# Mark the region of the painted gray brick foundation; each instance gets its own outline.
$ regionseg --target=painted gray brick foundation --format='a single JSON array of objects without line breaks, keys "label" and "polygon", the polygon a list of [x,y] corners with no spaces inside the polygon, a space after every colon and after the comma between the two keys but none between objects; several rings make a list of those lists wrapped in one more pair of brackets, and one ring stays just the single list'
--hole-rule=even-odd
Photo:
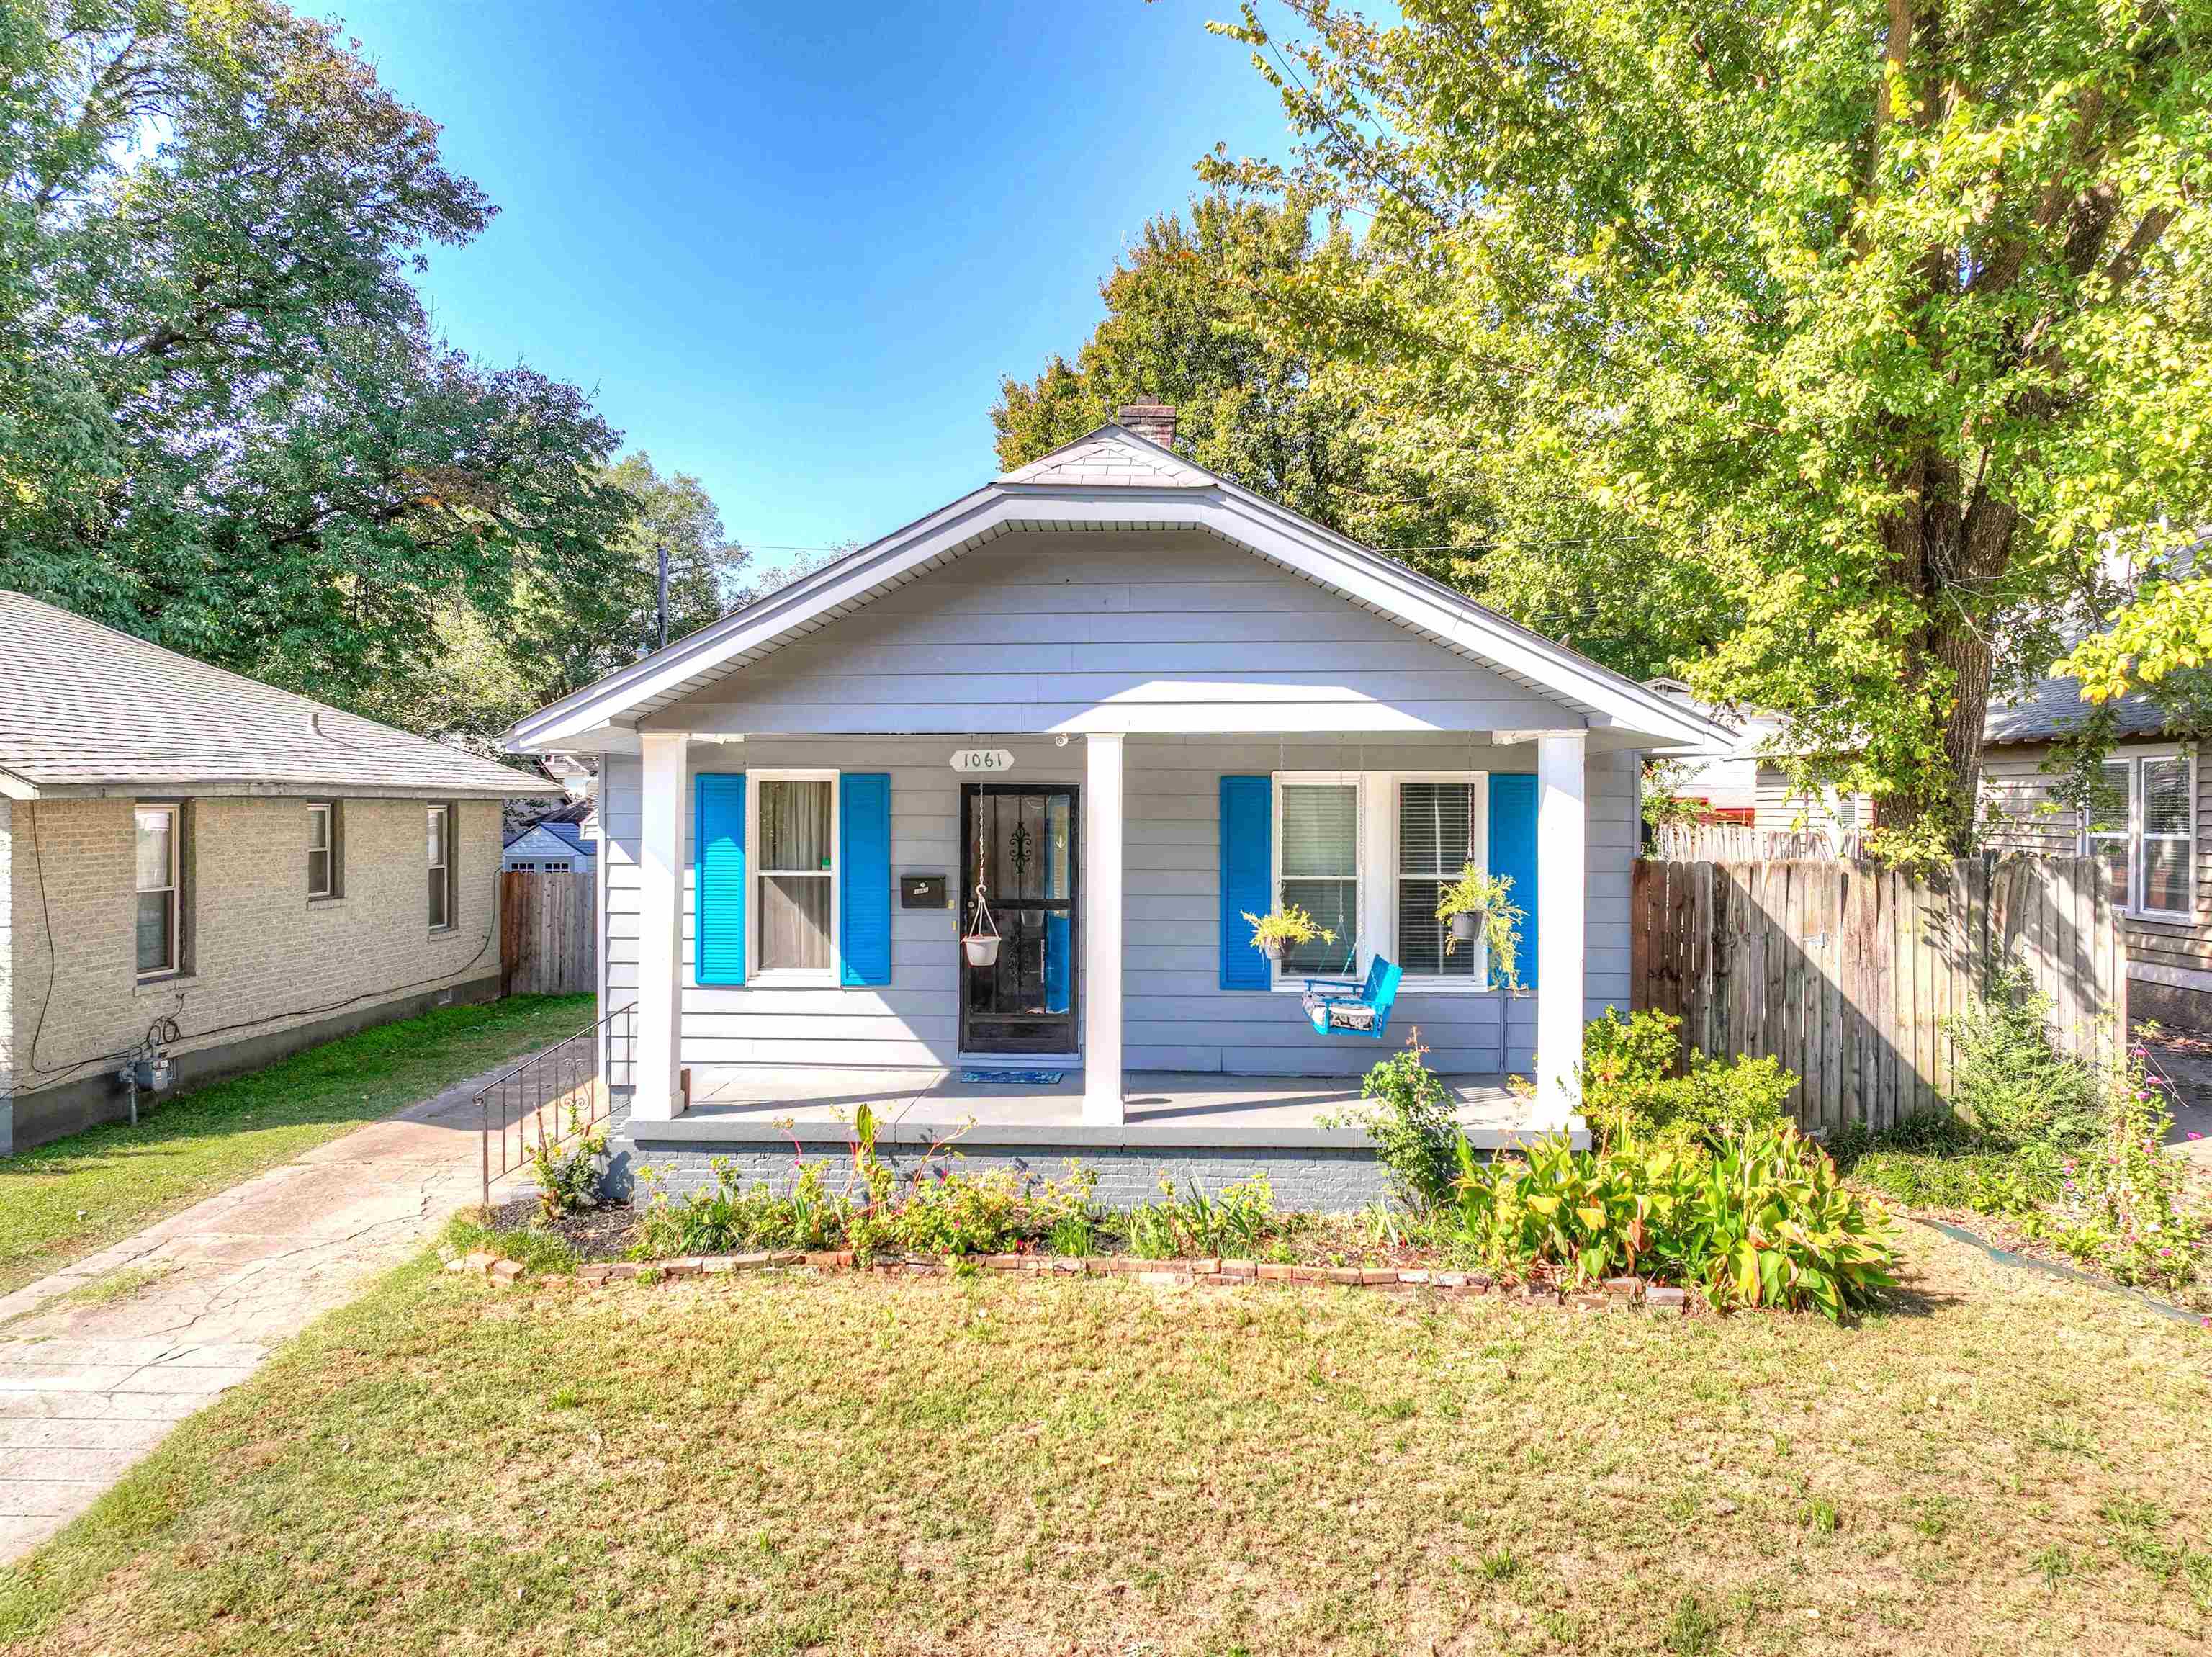
[{"label": "painted gray brick foundation", "polygon": [[[1004,1168],[1039,1179],[1060,1179],[1073,1161],[1097,1175],[1096,1199],[1102,1206],[1121,1210],[1158,1197],[1162,1174],[1171,1178],[1179,1194],[1193,1183],[1210,1194],[1261,1171],[1267,1174],[1279,1209],[1329,1212],[1357,1209],[1389,1196],[1385,1173],[1363,1135],[1346,1130],[1246,1130],[1245,1143],[1172,1143],[1173,1130],[980,1129],[952,1147],[945,1164],[969,1175]],[[661,1171],[660,1188],[679,1197],[711,1184],[717,1161],[738,1173],[747,1185],[764,1182],[780,1191],[788,1186],[798,1154],[789,1136],[751,1124],[735,1124],[694,1116],[632,1133],[625,1106],[617,1106],[606,1192],[615,1199],[646,1196],[635,1173],[641,1167]],[[849,1155],[844,1132],[836,1124],[796,1124],[807,1161],[836,1166]],[[885,1131],[877,1145],[879,1157],[902,1173],[914,1169],[927,1151],[927,1130]],[[1231,1135],[1217,1128],[1207,1136],[1217,1142]]]}]

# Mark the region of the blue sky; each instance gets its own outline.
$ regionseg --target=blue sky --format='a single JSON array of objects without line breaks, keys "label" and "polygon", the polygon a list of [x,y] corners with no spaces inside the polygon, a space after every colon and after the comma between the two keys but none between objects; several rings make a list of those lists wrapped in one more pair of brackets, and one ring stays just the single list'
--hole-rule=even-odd
[{"label": "blue sky", "polygon": [[341,0],[341,16],[389,86],[442,125],[447,159],[488,190],[501,213],[467,248],[435,250],[423,288],[439,326],[457,345],[495,364],[520,360],[587,387],[630,446],[704,480],[732,533],[770,567],[790,560],[784,549],[875,537],[967,490],[995,472],[988,416],[1001,373],[1033,374],[1054,349],[1073,354],[1102,314],[1096,286],[1148,215],[1183,205],[1195,186],[1191,164],[1219,141],[1237,154],[1284,155],[1288,144],[1279,105],[1238,45],[1206,33],[1206,20],[1234,15],[1233,0],[968,0],[963,3],[591,5],[576,0]]}]

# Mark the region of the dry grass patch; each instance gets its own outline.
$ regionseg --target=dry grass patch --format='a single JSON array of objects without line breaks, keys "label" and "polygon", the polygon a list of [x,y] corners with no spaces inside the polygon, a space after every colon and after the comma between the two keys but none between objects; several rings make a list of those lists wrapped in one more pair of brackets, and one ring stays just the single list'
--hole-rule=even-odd
[{"label": "dry grass patch", "polygon": [[775,1276],[585,1292],[561,1283],[503,1291],[418,1265],[315,1330],[178,1436],[84,1520],[0,1585],[0,1636],[10,1651],[585,1651],[1826,1653],[2198,1650],[2212,1630],[2212,1423],[2204,1410],[2212,1337],[2094,1290],[1992,1269],[1976,1252],[1915,1231],[1907,1239],[1911,1293],[1895,1311],[1840,1330],[1811,1316],[1674,1321],[1342,1290],[1156,1291],[1127,1281]]}]

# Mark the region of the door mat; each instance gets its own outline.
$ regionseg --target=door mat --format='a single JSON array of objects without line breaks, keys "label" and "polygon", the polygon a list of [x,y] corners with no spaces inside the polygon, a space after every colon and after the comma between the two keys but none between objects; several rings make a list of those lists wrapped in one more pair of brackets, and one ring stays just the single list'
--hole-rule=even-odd
[{"label": "door mat", "polygon": [[967,1068],[961,1070],[958,1080],[963,1084],[998,1084],[1037,1086],[1058,1085],[1063,1079],[1065,1072],[1055,1069],[1006,1069]]}]

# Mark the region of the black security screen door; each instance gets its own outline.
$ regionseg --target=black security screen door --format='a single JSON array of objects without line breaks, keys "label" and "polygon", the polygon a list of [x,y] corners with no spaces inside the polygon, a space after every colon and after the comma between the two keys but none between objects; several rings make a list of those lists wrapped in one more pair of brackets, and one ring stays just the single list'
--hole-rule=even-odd
[{"label": "black security screen door", "polygon": [[974,966],[961,959],[961,1048],[975,1053],[1072,1053],[1075,1051],[1079,953],[1078,873],[1079,867],[1078,790],[1071,786],[1034,788],[1003,784],[968,784],[963,788],[963,930],[972,922],[975,887],[981,879],[1002,941],[994,966]]}]

